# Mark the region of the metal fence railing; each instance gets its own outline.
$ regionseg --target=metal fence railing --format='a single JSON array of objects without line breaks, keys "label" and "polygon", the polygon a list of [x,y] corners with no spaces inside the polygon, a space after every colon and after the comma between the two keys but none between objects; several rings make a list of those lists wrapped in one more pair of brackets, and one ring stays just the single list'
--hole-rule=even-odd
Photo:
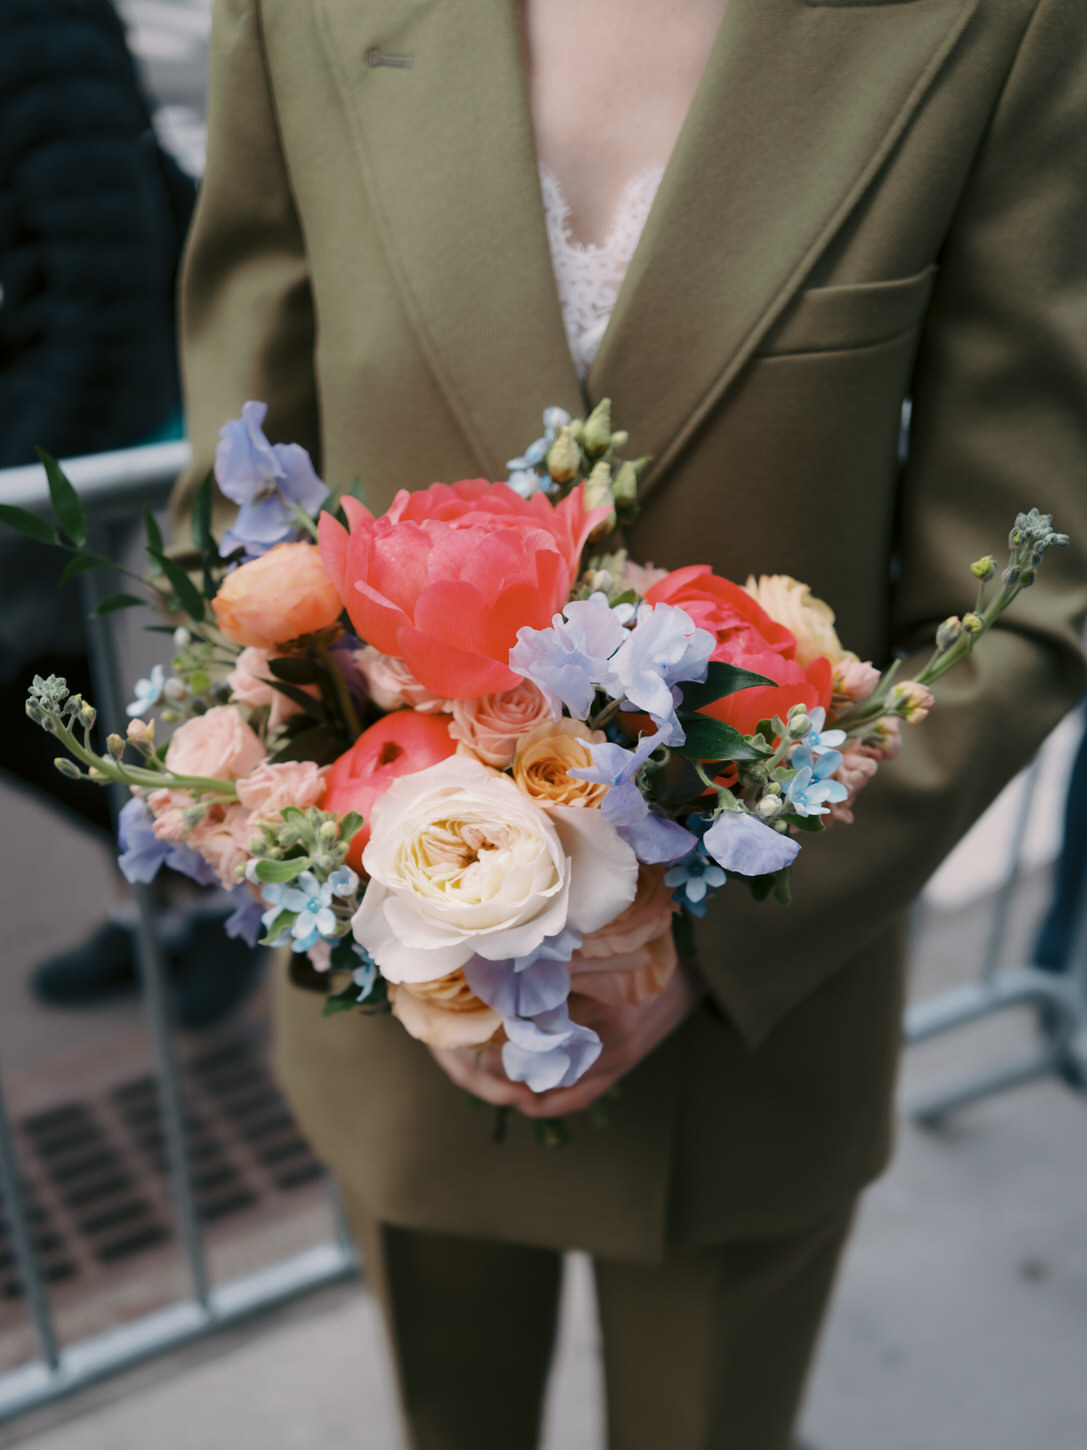
[{"label": "metal fence railing", "polygon": [[[287,1300],[351,1276],[358,1266],[345,1229],[331,1240],[240,1278],[216,1286],[210,1282],[185,1127],[186,1108],[173,1046],[167,983],[149,886],[131,887],[138,915],[137,946],[144,1010],[152,1051],[178,1235],[187,1270],[189,1293],[177,1303],[102,1334],[65,1345],[58,1335],[37,1250],[12,1127],[0,1090],[0,1182],[23,1299],[36,1330],[40,1358],[0,1377],[0,1424],[165,1351],[208,1335]],[[116,558],[116,543],[146,507],[160,508],[189,456],[186,443],[170,443],[71,460],[64,467],[81,496],[88,519],[90,549]],[[125,695],[120,666],[117,614],[106,614],[89,621],[89,648],[98,704],[103,720],[123,720]],[[0,472],[0,501],[45,514],[50,508],[44,470],[34,466]],[[86,574],[80,579],[89,609],[107,589],[99,574]],[[333,1202],[334,1222],[343,1226],[337,1203]]]}]

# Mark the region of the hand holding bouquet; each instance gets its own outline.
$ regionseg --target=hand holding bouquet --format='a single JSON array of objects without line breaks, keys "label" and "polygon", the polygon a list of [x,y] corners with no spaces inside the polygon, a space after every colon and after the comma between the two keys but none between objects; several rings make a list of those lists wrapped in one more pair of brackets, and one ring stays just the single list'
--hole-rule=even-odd
[{"label": "hand holding bouquet", "polygon": [[[789,872],[802,846],[832,818],[850,822],[857,792],[899,747],[899,723],[921,721],[934,703],[929,687],[967,654],[1034,575],[1048,548],[1066,541],[1036,509],[1015,520],[1009,561],[988,600],[998,566],[988,555],[971,566],[979,588],[974,610],[939,625],[933,659],[912,682],[860,660],[839,643],[831,610],[801,582],[780,575],[733,583],[696,564],[668,572],[630,561],[615,530],[635,514],[639,462],[622,462],[606,402],[582,422],[549,408],[544,433],[511,468],[509,482],[465,481],[401,493],[379,518],[354,495],[333,500],[299,448],[268,443],[257,403],[223,428],[214,478],[240,511],[220,543],[210,537],[210,477],[198,497],[192,533],[201,557],[202,588],[167,554],[151,524],[152,587],[166,606],[189,617],[175,632],[172,666],[139,683],[126,736],[110,735],[105,753],[92,746],[93,708],[55,678],[34,680],[27,710],[63,746],[62,771],[132,789],[122,816],[121,866],[131,880],[147,880],[164,864],[233,891],[237,908],[226,930],[303,954],[329,984],[326,1012],[391,1010],[465,1085],[479,1087],[463,1049],[486,1054],[489,1097],[522,1105],[570,1088],[591,1071],[603,1044],[592,1022],[617,1022],[635,1041],[598,1075],[603,1088],[682,1020],[698,989],[677,974],[676,937],[685,915],[701,915],[730,876],[787,902]],[[47,463],[60,532],[9,508],[6,521],[79,554],[85,533],[76,495],[51,459]],[[155,708],[175,731],[165,744],[145,717]]]}]

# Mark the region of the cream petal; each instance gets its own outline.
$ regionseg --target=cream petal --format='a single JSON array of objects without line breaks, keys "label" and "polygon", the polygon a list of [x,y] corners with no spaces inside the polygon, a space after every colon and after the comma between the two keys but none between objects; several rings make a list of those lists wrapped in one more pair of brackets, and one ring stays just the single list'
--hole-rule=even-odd
[{"label": "cream petal", "polygon": [[635,899],[638,880],[638,864],[636,855],[598,811],[567,807],[552,807],[549,812],[570,861],[570,889],[568,925],[584,933],[595,931],[612,920]]}]

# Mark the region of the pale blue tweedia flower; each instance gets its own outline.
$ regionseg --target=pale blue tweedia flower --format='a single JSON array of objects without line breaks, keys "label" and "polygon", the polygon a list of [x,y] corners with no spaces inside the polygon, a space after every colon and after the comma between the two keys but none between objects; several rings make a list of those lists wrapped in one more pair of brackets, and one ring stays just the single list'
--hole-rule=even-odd
[{"label": "pale blue tweedia flower", "polygon": [[506,1018],[503,1023],[508,1039],[502,1048],[503,1069],[512,1081],[525,1083],[534,1092],[544,1092],[555,1088],[571,1086],[592,1066],[602,1050],[602,1043],[596,1032],[573,1022],[564,1003],[560,1008],[537,1015],[534,1019]]},{"label": "pale blue tweedia flower", "polygon": [[334,895],[344,898],[350,897],[357,889],[359,882],[358,876],[350,867],[342,866],[327,878],[326,884]]},{"label": "pale blue tweedia flower", "polygon": [[353,947],[356,954],[360,959],[360,964],[352,971],[352,979],[355,986],[359,988],[359,994],[356,1000],[362,1002],[368,999],[373,991],[379,976],[379,970],[373,957],[358,942],[352,942]]},{"label": "pale blue tweedia flower", "polygon": [[664,876],[665,884],[673,889],[673,896],[678,906],[699,917],[705,915],[711,893],[725,884],[727,879],[725,871],[705,853],[703,845],[699,841],[698,848],[671,867]]},{"label": "pale blue tweedia flower", "polygon": [[800,850],[799,844],[792,838],[775,830],[745,811],[725,811],[719,815],[702,838],[705,849],[714,860],[727,871],[747,876],[758,876],[773,873],[791,864]]},{"label": "pale blue tweedia flower", "polygon": [[546,698],[555,718],[560,718],[564,704],[574,718],[583,719],[590,714],[597,686],[612,693],[616,683],[608,661],[622,643],[626,632],[623,625],[630,612],[611,608],[605,595],[597,592],[588,599],[567,604],[562,613],[555,615],[551,626],[540,631],[524,625],[517,633],[517,642],[510,651],[509,662],[511,668],[537,685]]},{"label": "pale blue tweedia flower", "polygon": [[297,444],[271,444],[261,428],[268,409],[264,403],[250,401],[243,405],[242,416],[223,425],[215,456],[214,474],[222,494],[240,506],[237,518],[221,539],[220,554],[225,557],[243,547],[247,559],[261,555],[279,543],[296,540],[299,536],[294,510],[299,509],[313,517],[329,492],[317,475],[306,450]]},{"label": "pale blue tweedia flower", "polygon": [[830,803],[838,803],[848,799],[848,790],[842,783],[830,778],[842,763],[842,755],[836,751],[829,751],[812,764],[803,763],[786,788],[786,798],[792,808],[799,816],[826,815]]},{"label": "pale blue tweedia flower", "polygon": [[634,706],[649,713],[659,728],[664,730],[663,743],[675,746],[683,743],[684,733],[676,714],[676,705],[683,696],[672,688],[682,681],[702,681],[706,678],[709,660],[716,645],[715,637],[708,631],[698,628],[685,611],[676,606],[642,604],[638,609],[634,628],[627,633],[610,664],[626,697]]},{"label": "pale blue tweedia flower", "polygon": [[824,707],[818,705],[807,712],[812,722],[812,728],[800,743],[800,747],[810,750],[813,755],[820,756],[831,750],[837,750],[846,740],[846,732],[842,730],[824,730],[826,712]]},{"label": "pale blue tweedia flower", "polygon": [[149,677],[137,679],[134,687],[135,699],[126,705],[126,713],[131,717],[143,716],[161,700],[165,685],[165,673],[162,664],[154,664]]}]

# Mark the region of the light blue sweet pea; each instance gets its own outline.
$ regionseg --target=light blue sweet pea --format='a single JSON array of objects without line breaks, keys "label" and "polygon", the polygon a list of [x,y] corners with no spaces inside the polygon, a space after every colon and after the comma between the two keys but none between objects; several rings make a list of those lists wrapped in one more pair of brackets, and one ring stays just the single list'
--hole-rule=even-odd
[{"label": "light blue sweet pea", "polygon": [[511,1017],[503,1021],[508,1040],[502,1046],[502,1067],[512,1081],[525,1083],[533,1091],[539,1093],[573,1085],[584,1075],[600,1055],[602,1044],[596,1032],[573,1022],[565,1005],[530,1019]]},{"label": "light blue sweet pea", "polygon": [[616,698],[617,681],[608,663],[625,638],[624,611],[611,608],[605,595],[598,593],[586,600],[569,603],[548,628],[540,630],[525,626],[518,630],[516,643],[510,651],[509,662],[512,669],[537,685],[547,700],[555,718],[560,718],[564,704],[574,718],[585,719],[591,711],[597,687],[603,689]]},{"label": "light blue sweet pea", "polygon": [[799,844],[792,838],[775,830],[745,811],[723,811],[703,836],[704,849],[725,871],[753,877],[773,873],[791,864],[800,850]]},{"label": "light blue sweet pea", "polygon": [[697,628],[687,613],[676,606],[642,604],[638,609],[634,628],[627,632],[610,665],[627,700],[636,707],[649,713],[663,734],[663,744],[682,745],[685,736],[675,711],[681,695],[675,688],[681,681],[705,681],[711,654],[716,646],[715,637],[708,631]]}]

